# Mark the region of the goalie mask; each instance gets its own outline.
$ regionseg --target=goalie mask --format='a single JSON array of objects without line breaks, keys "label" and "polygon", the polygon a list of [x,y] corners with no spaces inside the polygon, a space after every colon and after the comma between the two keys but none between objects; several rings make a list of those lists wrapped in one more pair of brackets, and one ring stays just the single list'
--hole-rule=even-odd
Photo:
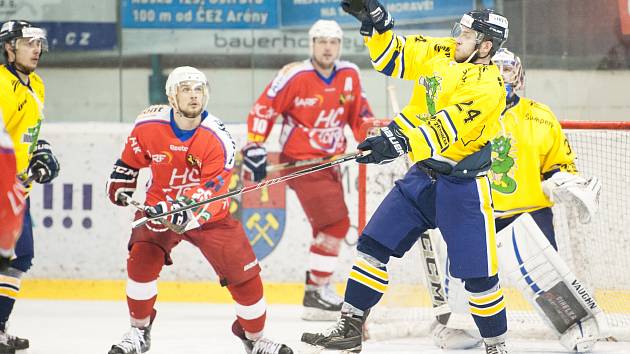
[{"label": "goalie mask", "polygon": [[177,100],[178,87],[185,85],[193,90],[201,90],[203,94],[202,100],[201,101],[203,110],[205,110],[207,106],[209,98],[209,83],[204,73],[193,67],[187,66],[182,66],[174,69],[168,76],[165,87],[165,92],[172,106],[178,111],[180,111]]},{"label": "goalie mask", "polygon": [[462,33],[462,26],[474,30],[477,34],[476,38],[477,48],[484,41],[491,41],[493,45],[489,55],[494,55],[497,51],[508,38],[508,21],[505,17],[491,9],[485,9],[481,10],[474,10],[464,14],[459,22],[455,23],[451,33],[453,38],[457,38]]},{"label": "goalie mask", "polygon": [[18,46],[18,39],[23,38],[28,39],[28,43],[35,43],[41,46],[41,53],[48,51],[48,43],[46,33],[44,29],[33,26],[30,22],[23,20],[9,20],[0,26],[0,45],[2,45],[2,50],[6,60],[8,61],[8,53],[4,46],[4,43],[8,43],[16,50]]},{"label": "goalie mask", "polygon": [[310,28],[308,33],[309,37],[309,41],[310,55],[312,57],[314,53],[313,50],[313,43],[315,39],[320,37],[327,38],[332,38],[339,39],[340,43],[340,47],[339,52],[337,59],[341,56],[342,47],[343,43],[343,32],[341,28],[337,22],[332,20],[318,20]]},{"label": "goalie mask", "polygon": [[493,57],[492,60],[499,69],[504,81],[508,98],[513,96],[515,92],[524,88],[524,70],[519,57],[505,48],[500,48]]}]

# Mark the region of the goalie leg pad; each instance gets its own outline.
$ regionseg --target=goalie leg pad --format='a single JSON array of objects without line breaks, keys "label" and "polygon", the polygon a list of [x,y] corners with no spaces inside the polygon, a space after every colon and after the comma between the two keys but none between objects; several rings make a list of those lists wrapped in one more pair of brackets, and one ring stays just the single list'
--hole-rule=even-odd
[{"label": "goalie leg pad", "polygon": [[[497,233],[500,267],[502,276],[507,278],[517,287],[550,327],[554,330],[559,337],[565,336],[561,343],[571,350],[576,350],[581,344],[601,337],[602,322],[601,317],[603,313],[591,295],[575,276],[553,248],[531,216],[526,213],[520,216],[508,227]],[[582,326],[592,318],[595,325],[590,322],[588,326]],[[576,332],[571,328],[578,328]]]}]

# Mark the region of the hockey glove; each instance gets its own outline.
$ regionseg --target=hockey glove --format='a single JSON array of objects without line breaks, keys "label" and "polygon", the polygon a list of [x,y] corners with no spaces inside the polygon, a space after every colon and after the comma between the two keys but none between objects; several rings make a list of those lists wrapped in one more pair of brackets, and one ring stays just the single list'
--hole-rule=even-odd
[{"label": "hockey glove", "polygon": [[110,201],[115,204],[121,206],[127,206],[126,198],[120,196],[124,194],[126,197],[131,198],[136,189],[138,173],[138,170],[129,166],[120,159],[114,164],[113,170],[107,183],[107,191]]},{"label": "hockey glove", "polygon": [[[200,226],[191,209],[183,210],[167,216],[163,218],[176,228],[169,227],[175,232],[180,233],[193,229]],[[162,201],[153,206],[149,206],[145,208],[145,214],[149,217],[153,217],[160,214],[184,207],[189,204],[182,200],[178,200],[174,201]]]},{"label": "hockey glove", "polygon": [[371,36],[373,29],[373,25],[372,21],[363,5],[363,0],[342,0],[341,5],[342,9],[347,13],[358,19],[361,23],[360,34],[364,36]]},{"label": "hockey glove", "polygon": [[41,184],[51,182],[59,173],[60,167],[59,163],[54,155],[48,142],[44,140],[38,140],[29,164],[28,169],[29,174],[33,176],[33,180]]},{"label": "hockey glove", "polygon": [[246,179],[252,180],[255,182],[260,182],[267,176],[267,151],[263,144],[250,142],[242,150],[244,171],[246,175],[250,175]]},{"label": "hockey glove", "polygon": [[371,27],[368,34],[364,33],[367,28],[367,24],[369,24],[380,33],[383,33],[393,28],[394,24],[394,20],[384,6],[377,0],[342,0],[341,5],[344,11],[350,14],[361,21],[362,25],[361,30],[361,34],[367,36],[371,35]]},{"label": "hockey glove", "polygon": [[391,162],[396,158],[410,151],[408,139],[402,132],[396,123],[392,121],[388,126],[381,128],[380,135],[368,138],[357,146],[358,149],[364,151],[371,151],[371,153],[356,159],[357,162],[367,164],[385,164]]}]

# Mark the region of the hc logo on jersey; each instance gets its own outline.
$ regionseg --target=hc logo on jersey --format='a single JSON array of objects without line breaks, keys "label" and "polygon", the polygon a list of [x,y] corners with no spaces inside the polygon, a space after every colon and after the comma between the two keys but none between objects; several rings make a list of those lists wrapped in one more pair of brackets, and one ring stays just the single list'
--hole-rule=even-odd
[{"label": "hc logo on jersey", "polygon": [[[239,217],[255,253],[260,261],[270,254],[278,245],[283,235],[286,222],[286,189],[285,184],[280,184],[267,187],[244,194],[240,203],[236,206],[231,207],[231,212],[237,217]],[[278,160],[278,153],[269,153],[268,160],[270,164],[275,164]],[[240,163],[237,169],[235,167],[236,174],[232,179],[240,179]]]}]

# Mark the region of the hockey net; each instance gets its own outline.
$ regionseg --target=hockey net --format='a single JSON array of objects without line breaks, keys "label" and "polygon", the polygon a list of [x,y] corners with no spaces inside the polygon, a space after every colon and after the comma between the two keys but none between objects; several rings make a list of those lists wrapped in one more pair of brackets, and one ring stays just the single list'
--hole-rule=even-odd
[{"label": "hockey net", "polygon": [[[603,184],[598,215],[590,224],[580,224],[573,209],[558,205],[553,207],[555,228],[560,254],[579,279],[587,286],[604,312],[610,335],[615,340],[630,341],[630,211],[630,122],[605,122],[567,121],[561,123],[577,157],[576,164],[582,176],[598,176]],[[431,304],[420,245],[416,244],[402,259],[392,258],[388,266],[390,284],[387,292],[380,303],[373,309],[369,321],[369,336],[374,339],[408,336],[428,335],[430,323],[436,317]],[[361,231],[370,216],[397,180],[402,177],[410,165],[403,157],[388,165],[363,165],[359,166],[358,189],[358,226]],[[510,336],[525,338],[555,338],[553,333],[524,298],[508,284],[505,290],[510,332]],[[365,123],[362,130],[364,137],[378,134],[379,128],[388,124],[390,120],[372,120]],[[439,234],[432,233],[434,244],[439,241]]]}]

